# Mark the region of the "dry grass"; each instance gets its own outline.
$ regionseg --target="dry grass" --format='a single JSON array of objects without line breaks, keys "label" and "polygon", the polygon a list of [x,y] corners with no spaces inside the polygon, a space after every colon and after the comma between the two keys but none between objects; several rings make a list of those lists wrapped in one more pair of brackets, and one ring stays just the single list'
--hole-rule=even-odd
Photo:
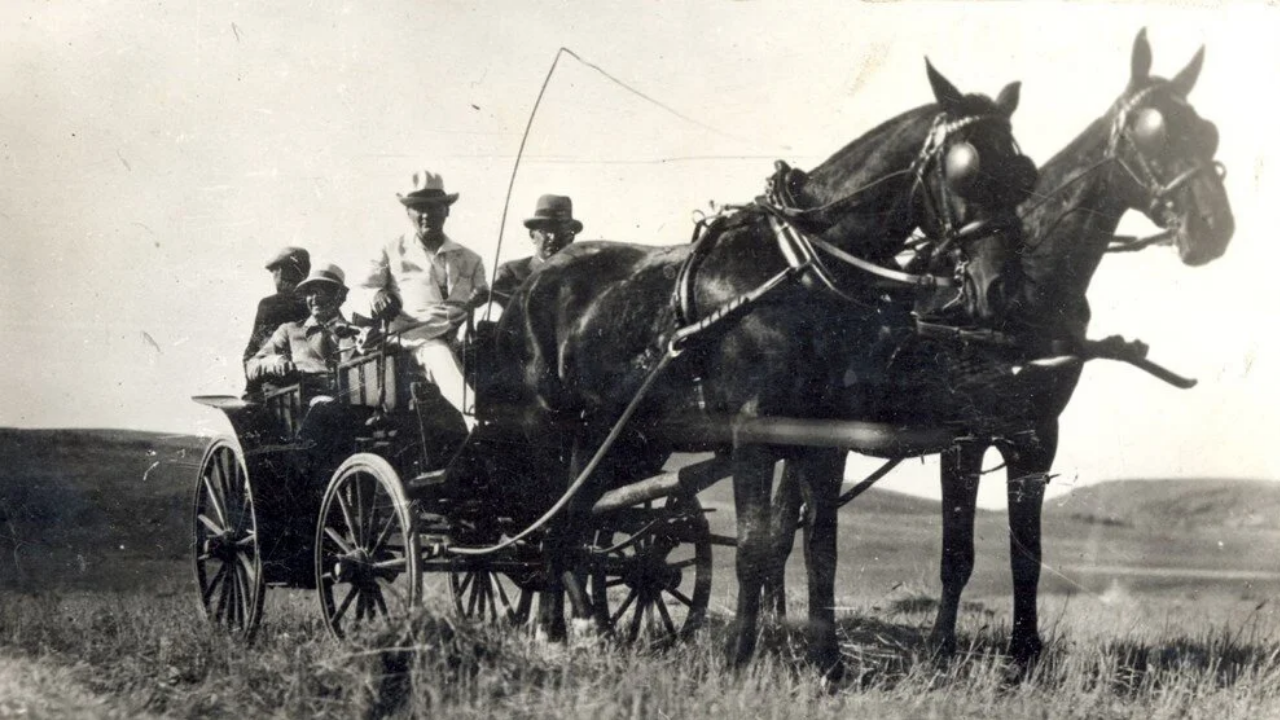
[{"label": "dry grass", "polygon": [[1280,625],[1263,609],[1227,622],[1169,604],[1161,611],[1147,598],[1138,622],[1123,605],[1096,606],[1100,599],[1046,602],[1047,648],[1043,661],[1030,678],[1012,683],[1001,648],[1008,635],[1003,615],[971,605],[962,622],[959,654],[947,664],[932,660],[923,641],[931,617],[929,603],[908,597],[876,614],[867,606],[844,615],[840,631],[850,679],[839,688],[826,687],[803,661],[803,632],[774,624],[763,632],[761,658],[740,674],[727,669],[721,649],[728,629],[718,621],[685,644],[665,649],[622,647],[605,638],[578,638],[567,644],[546,643],[514,629],[472,625],[429,609],[396,627],[338,644],[323,633],[309,594],[273,591],[263,632],[251,648],[212,634],[193,611],[192,598],[91,594],[0,596],[0,650],[70,674],[82,687],[105,696],[115,712],[180,717],[313,717],[392,716],[556,718],[863,717],[1250,718],[1280,717]]}]

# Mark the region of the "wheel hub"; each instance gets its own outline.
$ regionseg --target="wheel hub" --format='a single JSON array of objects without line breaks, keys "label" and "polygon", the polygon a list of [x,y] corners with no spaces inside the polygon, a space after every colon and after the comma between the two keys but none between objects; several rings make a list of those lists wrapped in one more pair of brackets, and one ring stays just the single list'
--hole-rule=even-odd
[{"label": "wheel hub", "polygon": [[357,584],[366,584],[373,581],[374,575],[373,564],[369,555],[363,548],[359,548],[338,558],[334,568],[334,576],[340,582],[347,582]]}]

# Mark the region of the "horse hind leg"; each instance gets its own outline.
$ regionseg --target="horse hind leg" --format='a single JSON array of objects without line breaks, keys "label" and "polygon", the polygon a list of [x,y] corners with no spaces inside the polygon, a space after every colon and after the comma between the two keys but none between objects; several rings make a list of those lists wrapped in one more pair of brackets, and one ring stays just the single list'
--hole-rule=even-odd
[{"label": "horse hind leg", "polygon": [[929,642],[940,656],[947,657],[954,653],[956,645],[956,626],[961,596],[974,568],[974,522],[981,463],[987,445],[968,442],[957,444],[941,454],[942,522],[942,553],[940,571],[942,595]]},{"label": "horse hind leg", "polygon": [[1041,541],[1041,516],[1043,499],[1057,445],[1057,423],[1050,427],[1040,429],[1031,437],[1002,450],[1008,464],[1008,507],[1014,604],[1013,624],[1008,653],[1020,668],[1026,669],[1033,665],[1042,650],[1043,644],[1038,632],[1037,599],[1042,556]]}]

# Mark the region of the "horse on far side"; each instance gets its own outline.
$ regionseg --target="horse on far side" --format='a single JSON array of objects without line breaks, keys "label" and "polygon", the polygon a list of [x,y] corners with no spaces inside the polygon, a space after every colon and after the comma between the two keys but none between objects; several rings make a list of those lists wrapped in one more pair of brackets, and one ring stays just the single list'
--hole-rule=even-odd
[{"label": "horse on far side", "polygon": [[[974,518],[982,457],[994,445],[1007,463],[1009,520],[1014,599],[1009,655],[1022,668],[1030,664],[1041,651],[1036,604],[1041,561],[1041,505],[1058,444],[1058,420],[1079,381],[1084,358],[1127,355],[1134,348],[1114,338],[1095,344],[1085,340],[1090,311],[1085,291],[1107,251],[1133,251],[1160,241],[1174,244],[1183,263],[1198,267],[1223,255],[1234,231],[1234,220],[1223,182],[1223,166],[1215,160],[1219,132],[1187,100],[1202,67],[1204,48],[1171,80],[1150,76],[1152,52],[1143,29],[1134,42],[1128,86],[1110,108],[1041,168],[1039,183],[1022,212],[1026,246],[1021,252],[1015,303],[1022,318],[1020,345],[1057,344],[1068,361],[1045,366],[1012,363],[999,347],[955,340],[911,338],[894,347],[893,361],[868,375],[879,381],[846,388],[845,410],[854,417],[908,425],[949,425],[972,428],[972,441],[958,443],[941,455],[943,527],[941,573],[943,592],[930,641],[943,655],[953,653],[960,596],[974,566]],[[768,589],[771,603],[784,608],[782,569],[792,545],[803,499],[798,471],[787,466],[775,498],[775,560]],[[1123,241],[1114,235],[1121,218],[1129,209],[1142,212],[1165,232],[1152,239]],[[811,518],[806,533],[834,532],[833,526],[815,525]],[[863,367],[881,361],[864,358]]]}]

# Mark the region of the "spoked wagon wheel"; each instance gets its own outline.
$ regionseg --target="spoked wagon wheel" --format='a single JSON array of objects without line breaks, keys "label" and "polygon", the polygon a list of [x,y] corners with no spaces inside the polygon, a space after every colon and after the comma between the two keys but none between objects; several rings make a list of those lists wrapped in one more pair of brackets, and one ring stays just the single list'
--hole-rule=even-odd
[{"label": "spoked wagon wheel", "polygon": [[398,475],[388,462],[376,455],[361,453],[350,457],[336,470],[322,501],[316,539],[316,578],[323,617],[330,632],[339,639],[354,628],[396,618],[406,618],[417,601],[420,572],[417,536],[413,511]]},{"label": "spoked wagon wheel", "polygon": [[464,617],[493,623],[502,622],[515,626],[525,625],[530,619],[537,592],[528,581],[520,582],[507,573],[483,567],[469,570],[450,573],[450,588],[457,612]]},{"label": "spoked wagon wheel", "polygon": [[193,503],[195,572],[203,614],[210,622],[245,640],[251,640],[260,623],[265,587],[253,494],[242,453],[235,439],[223,437],[214,440],[204,454],[195,486]]},{"label": "spoked wagon wheel", "polygon": [[672,495],[659,508],[650,503],[617,511],[604,518],[595,536],[591,598],[597,617],[605,620],[619,638],[626,642],[644,641],[662,643],[685,637],[703,624],[710,595],[712,571],[711,538],[708,522],[696,497],[689,495]]}]

